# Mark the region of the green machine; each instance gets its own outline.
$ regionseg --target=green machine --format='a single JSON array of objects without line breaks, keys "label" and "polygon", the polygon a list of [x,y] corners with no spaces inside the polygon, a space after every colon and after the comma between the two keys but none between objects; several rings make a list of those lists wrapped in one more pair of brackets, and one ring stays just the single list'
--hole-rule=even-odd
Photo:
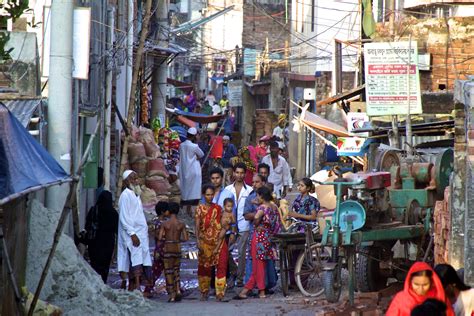
[{"label": "green machine", "polygon": [[393,210],[393,215],[395,219],[401,221],[407,225],[414,225],[420,222],[425,216],[427,212],[432,212],[435,204],[436,200],[442,200],[444,196],[444,191],[449,183],[449,177],[453,169],[453,149],[445,149],[437,154],[426,157],[427,162],[415,162],[411,164],[406,163],[391,168],[391,174],[392,184],[389,190],[390,203]]},{"label": "green machine", "polygon": [[331,250],[330,258],[323,263],[321,281],[327,301],[334,302],[339,300],[342,286],[341,271],[343,267],[349,270],[349,298],[352,304],[356,287],[360,292],[377,291],[386,286],[388,277],[403,280],[408,269],[412,262],[419,260],[429,261],[432,247],[432,224],[433,212],[436,201],[443,199],[445,189],[449,184],[449,178],[453,168],[453,149],[443,149],[419,156],[418,162],[404,163],[390,168],[390,172],[380,171],[357,173],[333,182],[325,182],[320,184],[335,186],[337,202],[332,221],[328,222],[322,235],[321,246]]}]

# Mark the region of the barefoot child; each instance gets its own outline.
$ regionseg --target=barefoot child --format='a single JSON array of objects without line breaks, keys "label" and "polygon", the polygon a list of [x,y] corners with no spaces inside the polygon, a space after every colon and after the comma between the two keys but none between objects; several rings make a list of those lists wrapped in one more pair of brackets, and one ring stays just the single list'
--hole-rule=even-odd
[{"label": "barefoot child", "polygon": [[[155,248],[153,256],[153,263],[152,267],[153,279],[153,287],[156,282],[160,277],[163,271],[164,266],[163,259],[163,248],[164,244],[162,240],[159,239],[159,233],[162,225],[165,220],[165,213],[169,211],[169,206],[168,202],[161,201],[156,204],[155,209],[157,217],[153,221],[154,226]],[[148,289],[146,287],[145,292],[150,292],[154,288]]]},{"label": "barefoot child", "polygon": [[176,203],[169,203],[169,211],[164,214],[169,216],[169,220],[162,224],[159,235],[159,240],[164,240],[163,253],[163,258],[165,273],[167,291],[169,296],[169,302],[180,301],[181,299],[180,282],[180,272],[181,246],[181,241],[188,241],[188,235],[186,229],[185,224],[176,217],[179,212],[179,205]]},{"label": "barefoot child", "polygon": [[225,295],[226,285],[226,279],[229,251],[229,247],[235,242],[236,228],[236,220],[233,212],[234,202],[234,198],[226,198],[223,203],[224,207],[224,210],[221,217],[221,230],[218,237],[218,242],[213,254],[219,257],[219,263],[218,267],[223,267],[223,269],[217,269],[216,276],[216,299],[221,302]]}]

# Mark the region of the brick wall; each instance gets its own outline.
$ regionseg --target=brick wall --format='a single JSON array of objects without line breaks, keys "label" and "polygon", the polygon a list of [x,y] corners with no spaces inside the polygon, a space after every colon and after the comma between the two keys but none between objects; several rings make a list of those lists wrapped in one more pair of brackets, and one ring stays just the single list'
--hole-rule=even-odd
[{"label": "brick wall", "polygon": [[[259,4],[253,5],[251,1],[245,1],[243,5],[243,22],[242,45],[249,48],[264,49],[267,37],[269,41],[269,49],[272,50],[281,49],[282,54],[285,46],[285,41],[290,42],[289,23],[286,31],[282,27],[285,23],[285,6],[282,4]],[[288,16],[290,16],[290,12],[288,12]]]},{"label": "brick wall", "polygon": [[[471,55],[474,50],[474,17],[467,17],[451,18],[447,20],[449,27],[448,29],[445,19],[417,19],[409,17],[397,23],[396,33],[401,40],[408,40],[409,34],[412,34],[412,39],[418,41],[418,50],[420,54],[425,53],[431,54],[431,71],[420,71],[421,87],[421,91],[430,91],[453,90],[455,79],[466,80],[468,75],[474,74],[474,60]],[[391,41],[389,33],[388,24],[378,24],[378,41]]]}]

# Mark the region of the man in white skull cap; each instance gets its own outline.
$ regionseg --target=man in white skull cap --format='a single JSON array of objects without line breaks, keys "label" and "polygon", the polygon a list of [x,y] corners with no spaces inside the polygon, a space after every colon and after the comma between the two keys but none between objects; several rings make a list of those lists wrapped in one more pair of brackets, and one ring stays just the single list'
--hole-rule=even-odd
[{"label": "man in white skull cap", "polygon": [[126,170],[123,174],[123,180],[126,187],[120,196],[119,201],[118,249],[117,252],[117,258],[118,270],[121,274],[123,281],[125,273],[129,271],[131,265],[131,276],[129,280],[129,290],[133,290],[140,287],[140,279],[144,274],[147,288],[151,287],[152,274],[151,268],[152,264],[149,250],[148,227],[143,209],[141,200],[138,194],[139,190],[138,179],[137,174],[131,170]]},{"label": "man in white skull cap", "polygon": [[196,143],[197,128],[192,127],[187,130],[187,140],[181,144],[179,150],[180,154],[179,173],[181,192],[181,205],[186,207],[187,214],[192,217],[191,206],[197,205],[201,196],[202,169],[199,159],[205,155]]}]

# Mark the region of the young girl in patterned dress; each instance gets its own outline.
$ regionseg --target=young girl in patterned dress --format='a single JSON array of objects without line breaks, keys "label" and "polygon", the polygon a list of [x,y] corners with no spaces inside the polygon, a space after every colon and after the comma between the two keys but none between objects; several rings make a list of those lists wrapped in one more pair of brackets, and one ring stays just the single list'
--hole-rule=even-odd
[{"label": "young girl in patterned dress", "polygon": [[[313,193],[315,188],[313,182],[308,178],[302,178],[298,184],[298,189],[300,193],[297,197],[293,203],[292,210],[288,213],[288,217],[294,217],[294,218],[309,222],[316,221],[318,212],[320,208],[320,204],[318,200],[314,197],[309,194]],[[304,226],[303,229],[304,232]]]},{"label": "young girl in patterned dress", "polygon": [[254,218],[254,230],[251,241],[252,273],[243,290],[234,298],[239,299],[243,299],[247,298],[247,294],[256,286],[258,287],[260,298],[265,298],[265,270],[266,260],[275,260],[275,250],[271,241],[272,236],[278,232],[280,227],[280,221],[278,212],[275,206],[271,203],[272,199],[272,192],[266,187],[262,187],[257,190],[257,200],[260,204]]}]

